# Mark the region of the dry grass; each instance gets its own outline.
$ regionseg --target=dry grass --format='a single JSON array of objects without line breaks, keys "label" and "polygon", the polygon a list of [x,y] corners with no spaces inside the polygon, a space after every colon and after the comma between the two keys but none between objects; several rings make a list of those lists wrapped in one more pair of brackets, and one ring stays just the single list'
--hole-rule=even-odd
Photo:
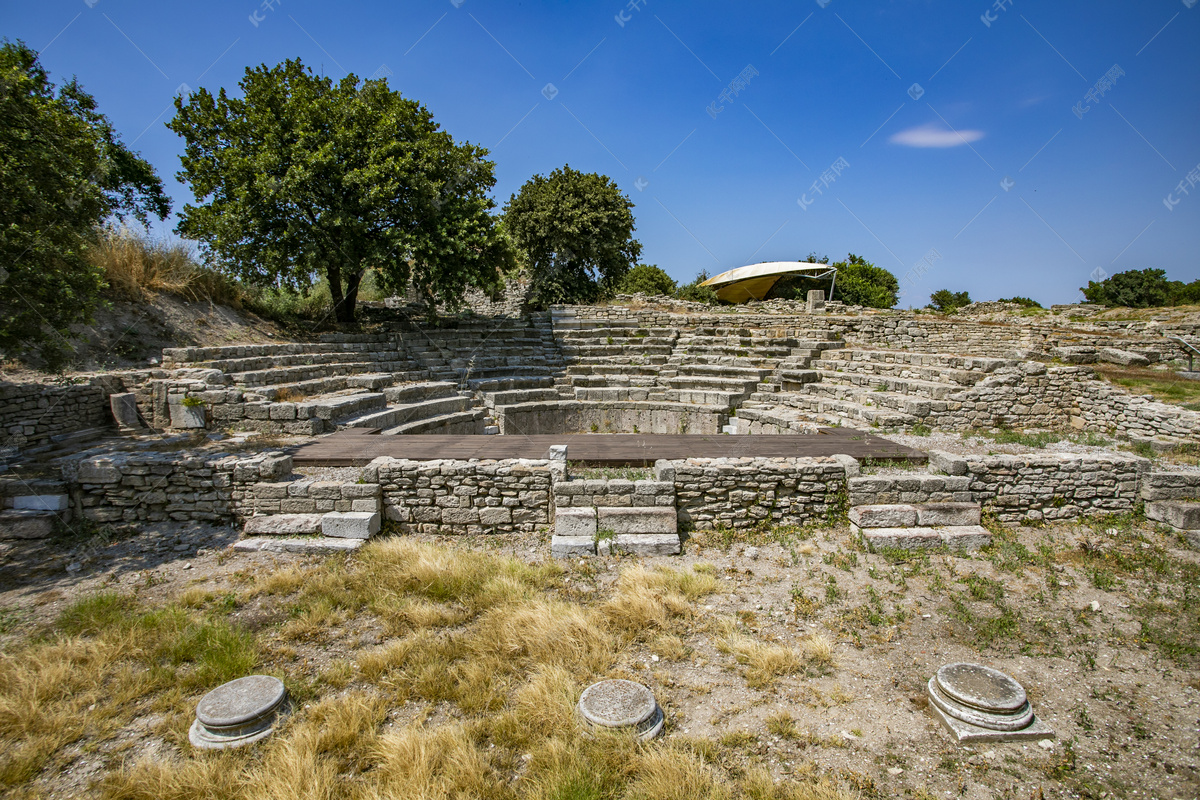
[{"label": "dry grass", "polygon": [[191,301],[212,301],[237,308],[241,306],[242,293],[238,285],[228,278],[197,263],[185,243],[151,239],[127,227],[107,227],[100,232],[97,242],[89,248],[89,257],[92,263],[104,270],[108,282],[113,291],[130,300],[143,301],[160,292],[175,294]]},{"label": "dry grass", "polygon": [[[645,745],[626,733],[584,734],[574,708],[583,685],[622,673],[621,656],[634,641],[650,643],[668,657],[685,657],[695,612],[692,603],[718,588],[713,569],[624,569],[610,595],[568,602],[557,563],[531,565],[509,558],[398,539],[372,542],[353,559],[335,557],[315,566],[283,568],[248,581],[238,600],[274,621],[252,634],[226,624],[217,609],[232,598],[199,585],[183,589],[173,604],[150,611],[137,597],[103,593],[68,607],[52,629],[40,632],[0,661],[0,782],[15,792],[32,789],[30,780],[62,772],[82,745],[105,764],[89,794],[112,799],[172,798],[374,800],[386,798],[592,799],[837,798],[836,787],[815,777],[780,785],[763,773],[721,763],[721,746],[700,738]],[[271,739],[254,748],[226,753],[192,752],[185,736],[195,703],[204,691],[226,680],[263,668],[293,675],[294,712]],[[381,646],[358,652],[342,650],[305,673],[297,670],[298,650],[323,651],[346,644],[332,637],[329,626],[366,620],[389,637]],[[112,746],[149,713],[162,720],[148,732],[168,746],[146,753],[137,742]],[[388,718],[408,702],[425,709],[402,724]]]},{"label": "dry grass", "polygon": [[782,677],[798,673],[808,668],[826,671],[834,666],[831,643],[823,635],[817,634],[806,637],[796,646],[765,642],[751,637],[737,630],[736,625],[732,620],[726,619],[717,624],[724,636],[717,643],[718,651],[733,656],[736,662],[744,668],[744,677],[752,688],[766,688]]}]

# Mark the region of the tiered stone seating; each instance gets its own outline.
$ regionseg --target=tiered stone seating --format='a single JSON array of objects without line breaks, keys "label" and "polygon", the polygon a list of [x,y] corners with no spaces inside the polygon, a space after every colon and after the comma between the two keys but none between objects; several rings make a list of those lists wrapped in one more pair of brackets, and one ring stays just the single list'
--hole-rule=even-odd
[{"label": "tiered stone seating", "polygon": [[384,402],[379,408],[344,421],[345,426],[359,428],[380,428],[384,434],[424,433],[449,428],[457,429],[464,425],[475,428],[484,415],[474,407],[473,397],[459,395],[455,382],[431,382],[389,387],[380,395]]},{"label": "tiered stone seating", "polygon": [[471,380],[506,377],[550,376],[561,369],[561,360],[554,346],[553,337],[547,334],[548,322],[544,319],[536,317],[532,319],[517,320],[513,319],[495,320],[463,321],[453,328],[420,330],[402,334],[405,345],[414,358],[429,370],[431,376],[439,380],[450,380],[464,383]]},{"label": "tiered stone seating", "polygon": [[[801,410],[815,421],[827,424],[868,425],[878,427],[904,427],[918,424],[933,414],[945,411],[954,395],[972,386],[996,370],[1016,363],[1002,359],[897,351],[841,349],[825,351],[810,363],[812,370],[779,370],[781,392],[760,391],[750,396],[749,406],[771,416],[770,408],[783,406]],[[777,414],[785,419],[793,415]]]},{"label": "tiered stone seating", "polygon": [[560,395],[555,386],[555,379],[550,376],[528,376],[523,377],[495,378],[469,381],[468,386],[479,395],[483,403],[487,408],[531,402],[559,400]]},{"label": "tiered stone seating", "polygon": [[420,379],[427,373],[410,358],[393,334],[327,334],[310,343],[244,345],[228,347],[189,347],[164,350],[164,367],[170,369],[192,368],[216,369],[226,373],[233,385],[254,391],[269,399],[288,394],[313,396],[341,391],[355,386],[350,377],[371,374],[383,376],[386,383]]}]

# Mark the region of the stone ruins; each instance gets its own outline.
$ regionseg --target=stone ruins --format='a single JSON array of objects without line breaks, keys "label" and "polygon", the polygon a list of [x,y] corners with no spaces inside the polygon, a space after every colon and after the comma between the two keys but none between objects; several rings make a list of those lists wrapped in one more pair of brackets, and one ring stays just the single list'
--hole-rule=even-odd
[{"label": "stone ruins", "polygon": [[[990,539],[981,514],[1010,525],[1136,510],[1200,539],[1200,471],[1153,461],[1142,454],[1200,444],[1200,413],[1127,392],[1095,375],[1093,363],[1185,365],[1184,341],[1200,341],[1200,325],[1096,320],[1072,306],[1039,316],[937,315],[851,308],[813,296],[806,304],[777,301],[721,309],[634,297],[609,306],[568,306],[528,315],[459,316],[432,326],[395,316],[358,334],[322,334],[311,341],[167,349],[155,368],[89,375],[68,385],[0,385],[0,429],[14,478],[0,474],[0,535],[11,539],[47,537],[58,519],[84,518],[97,523],[191,520],[244,525],[240,549],[351,551],[386,526],[399,533],[552,532],[555,555],[607,552],[677,554],[682,533],[692,529],[798,525],[848,517],[855,531],[874,546],[979,546]],[[592,434],[736,436],[725,456],[654,459],[634,478],[586,474],[571,459],[571,442]],[[851,453],[760,457],[742,444],[753,436],[789,435],[801,444],[821,440],[830,430],[904,436],[921,457],[896,470]],[[438,434],[490,437],[561,436],[561,446],[516,458],[405,457],[404,436]],[[1107,445],[1010,453],[940,447],[938,433],[999,430],[1096,434]],[[353,466],[321,471],[302,445],[313,440],[342,448]],[[18,468],[31,460],[53,468],[30,478]],[[379,444],[396,444],[387,455],[353,462]]]}]

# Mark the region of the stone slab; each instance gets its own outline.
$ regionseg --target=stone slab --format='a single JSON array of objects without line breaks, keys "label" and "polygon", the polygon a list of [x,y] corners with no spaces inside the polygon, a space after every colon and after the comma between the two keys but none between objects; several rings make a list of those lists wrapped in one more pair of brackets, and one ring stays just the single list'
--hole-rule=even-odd
[{"label": "stone slab", "polygon": [[856,505],[849,510],[849,521],[861,528],[881,528],[910,527],[916,525],[918,521],[918,511],[914,506],[898,504]]},{"label": "stone slab", "polygon": [[36,495],[18,496],[13,498],[13,508],[20,510],[47,511],[66,511],[69,506],[69,496],[64,494],[55,494],[53,495]]},{"label": "stone slab", "polygon": [[272,732],[279,717],[288,711],[286,690],[282,682],[272,676],[254,675],[237,679],[221,686],[205,695],[197,706],[196,718],[189,732],[189,740],[198,749],[226,749],[244,746],[261,740]]},{"label": "stone slab", "polygon": [[675,509],[664,507],[602,507],[597,510],[597,523],[599,531],[610,531],[619,536],[626,534],[678,534],[678,517]]},{"label": "stone slab", "polygon": [[117,393],[109,396],[110,408],[119,429],[124,430],[135,430],[145,427],[138,413],[135,393]]},{"label": "stone slab", "polygon": [[1113,348],[1103,348],[1098,351],[1097,355],[1099,360],[1110,363],[1127,366],[1149,366],[1150,360],[1146,357],[1137,353]]},{"label": "stone slab", "polygon": [[280,515],[257,516],[247,519],[243,530],[245,534],[262,535],[278,535],[291,536],[316,534],[321,532],[323,514],[278,514]]},{"label": "stone slab", "polygon": [[1147,503],[1145,507],[1146,518],[1153,521],[1162,522],[1177,529],[1187,531],[1200,531],[1200,502],[1178,501],[1157,501]]},{"label": "stone slab", "polygon": [[622,553],[645,556],[678,555],[681,551],[681,540],[676,532],[666,534],[617,534],[611,542],[612,549]]},{"label": "stone slab", "polygon": [[917,505],[917,525],[924,527],[955,526],[976,526],[980,524],[981,518],[981,506],[977,503],[964,503],[947,502],[943,503],[927,503]]},{"label": "stone slab", "polygon": [[638,726],[652,716],[657,704],[653,693],[644,685],[624,679],[609,679],[590,685],[583,692],[578,703],[578,708],[583,717],[591,724],[612,728],[631,727]]},{"label": "stone slab", "polygon": [[364,539],[344,539],[323,537],[303,538],[280,538],[254,537],[240,540],[231,546],[235,551],[250,552],[260,552],[328,554],[352,552],[360,548],[365,543]]},{"label": "stone slab", "polygon": [[998,731],[975,726],[950,716],[931,702],[929,708],[933,716],[941,722],[959,743],[1016,741],[1050,739],[1056,738],[1054,731],[1035,715],[1029,726],[1020,730],[1012,731]]},{"label": "stone slab", "polygon": [[980,525],[966,526],[873,528],[861,528],[856,525],[851,525],[852,532],[861,535],[868,545],[874,548],[884,547],[907,548],[945,546],[957,549],[974,550],[991,542],[991,533]]},{"label": "stone slab", "polygon": [[19,510],[14,509],[0,512],[0,539],[40,539],[49,537],[52,533],[57,516],[54,512],[23,509]]},{"label": "stone slab", "polygon": [[596,554],[596,539],[592,536],[572,536],[555,534],[551,540],[551,553],[554,558],[570,558]]},{"label": "stone slab", "polygon": [[596,510],[591,507],[567,507],[555,509],[555,536],[570,537],[585,537],[594,542],[597,532],[597,519]]},{"label": "stone slab", "polygon": [[321,521],[321,529],[323,534],[328,537],[359,539],[367,539],[379,532],[381,525],[381,515],[377,512],[331,512],[324,515]]}]

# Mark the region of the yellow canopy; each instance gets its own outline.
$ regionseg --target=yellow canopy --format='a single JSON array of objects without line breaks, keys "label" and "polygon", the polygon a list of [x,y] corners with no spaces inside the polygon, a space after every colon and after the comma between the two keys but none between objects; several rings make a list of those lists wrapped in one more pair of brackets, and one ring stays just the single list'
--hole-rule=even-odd
[{"label": "yellow canopy", "polygon": [[742,303],[752,299],[757,300],[763,299],[776,282],[786,275],[800,273],[816,278],[828,277],[836,272],[835,268],[825,264],[817,264],[805,262],[764,262],[737,268],[724,272],[705,281],[701,285],[712,286],[720,300],[732,303]]}]

